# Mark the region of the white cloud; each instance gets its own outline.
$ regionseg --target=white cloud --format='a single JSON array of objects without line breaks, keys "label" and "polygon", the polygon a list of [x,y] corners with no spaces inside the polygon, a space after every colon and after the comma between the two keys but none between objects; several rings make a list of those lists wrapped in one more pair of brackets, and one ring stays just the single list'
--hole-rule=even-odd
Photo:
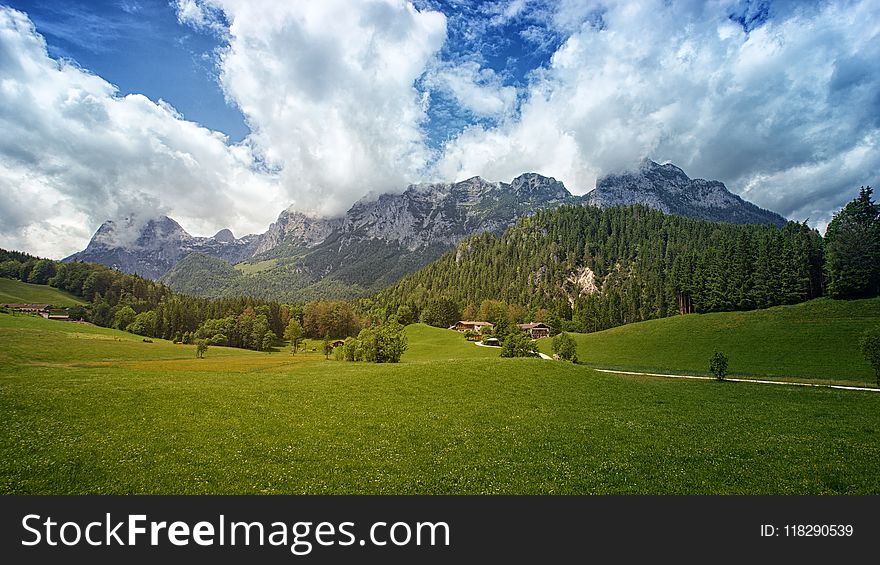
[{"label": "white cloud", "polygon": [[[471,128],[448,143],[438,166],[444,177],[463,178],[477,173],[504,180],[527,169],[554,175],[579,194],[591,190],[598,175],[629,167],[645,156],[675,162],[693,176],[722,180],[760,205],[794,217],[821,221],[854,196],[859,185],[868,183],[880,173],[880,148],[877,143],[880,107],[880,5],[870,1],[824,4],[808,11],[781,5],[774,18],[748,33],[727,18],[733,8],[723,4],[646,2],[561,2],[551,22],[571,34],[554,55],[548,67],[535,73],[518,120],[504,122],[495,129]],[[837,165],[846,162],[856,164],[844,170]],[[809,171],[826,171],[817,177]]]},{"label": "white cloud", "polygon": [[277,212],[278,190],[270,175],[254,173],[248,146],[229,146],[223,136],[182,119],[168,104],[153,102],[140,95],[119,96],[112,85],[69,62],[50,59],[44,42],[24,13],[0,7],[0,132],[0,239],[2,245],[56,258],[83,248],[93,230],[106,219],[137,213],[148,215],[173,210],[175,218],[195,233],[209,232],[218,225],[230,225],[239,233],[264,228]]},{"label": "white cloud", "polygon": [[426,119],[424,106],[414,84],[446,40],[446,19],[440,12],[419,12],[403,0],[295,2],[280,1],[255,3],[245,0],[199,0],[193,3],[201,12],[220,10],[228,22],[228,46],[219,57],[220,79],[227,97],[238,105],[252,130],[250,139],[267,163],[276,168],[289,200],[300,210],[339,215],[367,191],[402,190],[407,184],[421,177],[432,154],[425,145],[421,123]]},{"label": "white cloud", "polygon": [[480,117],[500,118],[509,116],[514,112],[518,94],[514,87],[503,85],[501,78],[491,69],[483,68],[475,61],[462,61],[457,63],[441,63],[427,72],[425,84],[429,89],[441,91],[451,95],[461,107]]}]

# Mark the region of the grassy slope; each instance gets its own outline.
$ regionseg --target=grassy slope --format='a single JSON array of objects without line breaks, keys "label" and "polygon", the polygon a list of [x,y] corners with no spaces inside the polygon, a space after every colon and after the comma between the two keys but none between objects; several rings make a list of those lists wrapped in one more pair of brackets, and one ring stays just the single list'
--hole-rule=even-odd
[{"label": "grassy slope", "polygon": [[435,361],[455,359],[466,359],[499,358],[499,349],[476,346],[473,342],[467,342],[461,333],[434,327],[424,324],[413,324],[406,327],[408,346],[402,358],[403,362],[416,361]]},{"label": "grassy slope", "polygon": [[276,266],[278,262],[277,258],[261,261],[253,263],[239,263],[234,265],[234,268],[246,275],[250,275],[270,270]]},{"label": "grassy slope", "polygon": [[[869,327],[880,324],[880,299],[841,301],[821,299],[797,305],[777,307],[760,311],[687,315],[632,324],[592,334],[573,334],[578,344],[578,354],[580,361],[594,367],[707,374],[709,360],[715,348],[729,356],[731,374],[751,376],[794,377],[813,380],[845,381],[869,384],[875,381],[873,370],[858,350],[859,336]],[[550,353],[550,339],[543,339],[539,344],[542,351]]]},{"label": "grassy slope", "polygon": [[43,303],[55,306],[72,306],[84,304],[82,300],[70,294],[45,285],[37,285],[0,277],[0,303]]},{"label": "grassy slope", "polygon": [[[880,493],[880,395],[874,393],[607,376],[582,366],[539,360],[472,359],[438,360],[431,342],[457,336],[421,326],[411,326],[408,359],[391,366],[324,361],[321,355],[270,354],[211,347],[205,360],[195,360],[193,347],[143,341],[126,333],[20,316],[0,315],[0,493],[752,493]],[[444,356],[484,351],[465,342],[462,349],[451,341],[440,348]]]}]

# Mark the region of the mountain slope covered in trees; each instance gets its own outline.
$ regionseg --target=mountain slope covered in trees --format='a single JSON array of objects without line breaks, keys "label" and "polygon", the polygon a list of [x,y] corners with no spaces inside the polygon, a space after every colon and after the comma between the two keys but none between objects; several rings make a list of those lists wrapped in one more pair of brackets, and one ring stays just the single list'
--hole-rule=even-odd
[{"label": "mountain slope covered in trees", "polygon": [[467,318],[480,312],[484,301],[500,301],[549,322],[558,329],[587,332],[678,313],[744,310],[799,302],[822,295],[822,240],[817,231],[791,221],[781,228],[770,225],[739,225],[709,222],[668,215],[639,205],[603,209],[591,206],[564,206],[527,217],[498,237],[485,233],[465,240],[443,258],[377,295],[367,306],[392,313],[402,307],[430,320],[438,309],[454,313],[456,308]]}]

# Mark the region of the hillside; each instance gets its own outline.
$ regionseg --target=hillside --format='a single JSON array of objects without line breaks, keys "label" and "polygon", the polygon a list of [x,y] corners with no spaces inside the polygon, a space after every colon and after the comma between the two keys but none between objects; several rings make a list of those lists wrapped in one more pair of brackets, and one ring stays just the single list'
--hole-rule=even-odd
[{"label": "hillside", "polygon": [[448,359],[450,351],[480,350],[451,332],[410,325],[410,360],[384,365],[327,361],[319,354],[260,353],[220,347],[209,347],[206,359],[195,359],[193,347],[157,340],[151,344],[124,332],[0,313],[0,414],[0,494],[792,494],[879,494],[877,430],[880,425],[880,394],[793,387],[744,386],[603,375],[581,365],[530,359]]},{"label": "hillside", "polygon": [[639,205],[604,209],[588,206],[564,206],[525,218],[498,237],[487,233],[469,238],[439,260],[376,295],[373,303],[393,314],[401,305],[423,314],[440,301],[452,301],[459,312],[475,312],[485,300],[500,301],[526,309],[532,317],[540,315],[558,329],[587,332],[680,313],[743,310],[795,303],[822,295],[822,242],[819,233],[802,224],[790,223],[783,227],[723,224],[668,215]]},{"label": "hillside", "polygon": [[[747,312],[696,314],[642,322],[590,334],[572,334],[578,345],[578,361],[593,367],[700,374],[708,374],[709,359],[716,349],[725,353],[730,359],[729,372],[737,375],[771,377],[791,377],[803,379],[853,382],[870,385],[875,382],[874,371],[858,349],[859,336],[868,328],[880,325],[880,298],[849,301],[819,299],[800,304]],[[551,351],[550,339],[539,341],[539,348],[547,354]]]},{"label": "hillside", "polygon": [[413,324],[406,326],[408,346],[402,357],[402,362],[451,360],[452,359],[475,359],[498,358],[500,353],[498,348],[480,347],[464,339],[463,334],[445,329],[432,327],[425,324]]},{"label": "hillside", "polygon": [[70,294],[46,285],[31,284],[12,279],[0,278],[0,303],[31,303],[48,304],[59,307],[74,306],[85,304],[82,300]]}]

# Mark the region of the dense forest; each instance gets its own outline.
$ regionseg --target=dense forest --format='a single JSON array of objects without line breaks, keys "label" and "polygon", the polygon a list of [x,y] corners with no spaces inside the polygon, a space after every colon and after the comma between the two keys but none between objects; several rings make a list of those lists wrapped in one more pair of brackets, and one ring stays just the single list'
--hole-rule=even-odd
[{"label": "dense forest", "polygon": [[498,236],[486,233],[469,238],[439,260],[373,296],[356,301],[325,300],[292,305],[252,298],[197,298],[172,292],[166,285],[95,264],[57,262],[14,251],[0,250],[0,276],[32,283],[47,284],[85,299],[87,307],[70,309],[71,317],[148,336],[188,343],[203,339],[212,344],[264,350],[280,343],[293,320],[308,338],[344,338],[385,322],[407,324],[418,320],[444,328],[459,319],[478,319],[493,322],[498,330],[524,321],[544,321],[557,331],[591,332],[638,321],[680,314],[753,309],[800,302],[824,295],[842,299],[880,295],[880,206],[873,202],[871,187],[863,187],[856,198],[834,216],[824,238],[804,223],[789,222],[783,227],[718,223],[663,214],[642,206],[611,207],[567,206],[536,212]]},{"label": "dense forest", "polygon": [[341,337],[358,334],[361,324],[350,304],[344,301],[319,301],[303,305],[285,304],[251,298],[206,299],[177,294],[161,283],[119,272],[102,265],[78,262],[64,263],[35,257],[21,252],[0,250],[0,276],[37,284],[46,284],[80,297],[88,303],[87,307],[70,309],[71,318],[87,320],[97,325],[129,331],[140,335],[190,343],[203,338],[213,344],[260,350],[265,350],[280,342],[291,319],[297,319],[302,325],[306,337],[321,338],[328,334]]},{"label": "dense forest", "polygon": [[[639,205],[603,209],[587,206],[567,206],[535,213],[498,237],[486,233],[470,238],[435,263],[383,291],[364,305],[377,316],[398,312],[413,313],[439,327],[460,316],[512,323],[525,319],[549,322],[556,330],[591,332],[633,322],[677,314],[753,309],[800,302],[828,294],[840,298],[874,295],[880,290],[878,207],[871,200],[871,188],[863,188],[858,199],[836,215],[829,228],[832,258],[846,263],[845,267],[825,260],[825,243],[817,231],[802,223],[790,222],[782,227],[717,223],[668,215]],[[853,271],[862,277],[853,282]],[[825,293],[826,279],[832,287]]]}]

